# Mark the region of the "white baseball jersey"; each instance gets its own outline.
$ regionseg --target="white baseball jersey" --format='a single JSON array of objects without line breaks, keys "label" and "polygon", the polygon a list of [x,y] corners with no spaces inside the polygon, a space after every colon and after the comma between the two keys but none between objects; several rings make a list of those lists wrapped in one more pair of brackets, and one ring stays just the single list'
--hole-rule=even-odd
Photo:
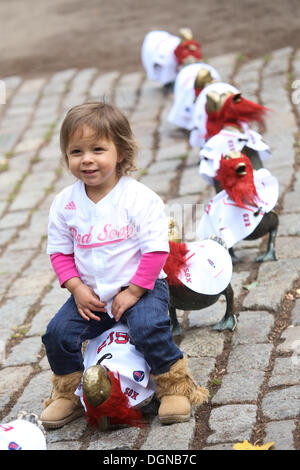
[{"label": "white baseball jersey", "polygon": [[258,152],[260,159],[263,161],[271,157],[270,147],[264,142],[262,137],[258,132],[251,130],[247,124],[243,123],[243,131],[223,129],[217,134],[208,140],[202,148],[199,153],[200,160],[199,171],[200,176],[210,184],[213,184],[213,180],[219,167],[222,154],[225,155],[232,151],[242,151],[243,147],[246,146]]},{"label": "white baseball jersey", "polygon": [[[128,397],[131,406],[136,406],[152,396],[155,390],[155,383],[150,378],[150,368],[144,357],[129,340],[129,331],[126,325],[119,324],[95,338],[89,341],[86,348],[84,356],[84,371],[88,368],[96,364],[100,359],[100,364],[104,366],[114,373],[115,377],[119,378],[122,392]],[[83,399],[82,382],[77,389],[75,394],[80,397],[83,405],[85,407]]]},{"label": "white baseball jersey", "polygon": [[215,80],[221,80],[221,78],[217,71],[211,66],[205,63],[194,63],[183,67],[178,74],[175,81],[174,90],[174,102],[168,116],[168,121],[177,126],[188,130],[192,130],[193,124],[192,118],[195,99],[195,95],[194,84],[197,74],[200,69],[208,69],[214,81]]},{"label": "white baseball jersey", "polygon": [[160,82],[163,85],[174,81],[176,77],[178,65],[174,51],[180,42],[180,38],[165,31],[150,31],[145,37],[142,46],[141,52],[142,62],[147,74],[148,79]]},{"label": "white baseball jersey", "polygon": [[207,116],[206,108],[207,94],[211,91],[215,91],[219,94],[230,92],[235,94],[240,92],[237,88],[227,83],[223,82],[215,82],[207,85],[197,98],[193,111],[193,115],[192,118],[193,124],[189,142],[192,147],[202,147],[206,141],[206,137],[207,129],[206,130]]},{"label": "white baseball jersey", "polygon": [[[122,287],[128,286],[138,267],[141,257],[145,253],[156,251],[169,252],[168,233],[168,223],[165,211],[165,207],[160,197],[149,188],[130,177],[123,176],[108,194],[96,204],[87,197],[84,184],[81,180],[59,192],[51,205],[49,217],[47,254],[55,253],[74,254],[75,263],[81,279],[85,284],[92,288],[102,301],[107,302],[107,312],[111,316],[111,304],[113,299]],[[158,277],[164,278],[166,274],[162,271]]]},{"label": "white baseball jersey", "polygon": [[235,202],[231,200],[225,190],[217,194],[207,205],[204,213],[197,227],[197,239],[202,240],[214,235],[222,237],[225,241],[229,249],[239,241],[244,239],[251,234],[258,225],[262,219],[264,214],[270,212],[274,207],[278,199],[279,191],[278,180],[265,168],[254,171],[254,182],[259,198],[258,204],[259,208],[251,206],[244,208],[237,206]]}]

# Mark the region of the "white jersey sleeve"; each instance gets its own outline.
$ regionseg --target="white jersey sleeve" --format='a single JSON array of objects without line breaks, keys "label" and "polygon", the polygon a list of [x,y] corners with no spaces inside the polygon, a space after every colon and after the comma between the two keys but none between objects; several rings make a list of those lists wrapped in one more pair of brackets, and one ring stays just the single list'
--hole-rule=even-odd
[{"label": "white jersey sleeve", "polygon": [[168,231],[168,222],[165,210],[165,205],[159,196],[150,189],[141,183],[137,183],[138,193],[134,193],[134,200],[132,202],[133,209],[131,213],[136,225],[136,235],[139,239],[139,246],[142,254],[157,251],[169,252]]},{"label": "white jersey sleeve", "polygon": [[74,252],[74,242],[73,237],[66,222],[64,217],[62,208],[64,207],[63,205],[64,193],[68,191],[68,187],[63,192],[57,195],[51,205],[49,214],[48,231],[48,240],[47,253],[50,254],[57,253],[70,254]]}]

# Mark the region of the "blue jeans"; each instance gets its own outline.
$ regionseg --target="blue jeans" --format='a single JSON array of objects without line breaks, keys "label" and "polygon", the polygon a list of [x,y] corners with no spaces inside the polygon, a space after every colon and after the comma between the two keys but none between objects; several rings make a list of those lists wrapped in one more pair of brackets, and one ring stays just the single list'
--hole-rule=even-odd
[{"label": "blue jeans", "polygon": [[[156,280],[154,290],[148,290],[135,305],[124,312],[120,321],[128,326],[130,339],[137,349],[143,354],[151,369],[152,374],[157,375],[168,371],[173,363],[184,356],[173,340],[168,313],[169,297],[169,290],[167,282],[163,279]],[[57,376],[83,370],[83,360],[81,348],[84,341],[94,338],[116,325],[116,321],[107,314],[99,312],[93,312],[101,317],[100,321],[91,319],[88,321],[83,319],[78,312],[73,296],[71,296],[50,322],[45,333],[42,337],[51,369]]]}]

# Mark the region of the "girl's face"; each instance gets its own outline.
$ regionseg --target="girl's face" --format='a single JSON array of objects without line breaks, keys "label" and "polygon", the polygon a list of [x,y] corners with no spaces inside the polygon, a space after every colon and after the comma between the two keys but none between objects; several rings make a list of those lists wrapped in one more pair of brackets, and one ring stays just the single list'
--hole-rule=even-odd
[{"label": "girl's face", "polygon": [[96,137],[94,130],[85,125],[83,128],[76,131],[70,139],[67,149],[67,155],[69,168],[71,172],[76,178],[81,180],[85,185],[86,192],[89,198],[96,202],[103,198],[116,184],[119,178],[117,171],[117,163],[122,160],[118,155],[117,150],[113,142],[104,138]]}]

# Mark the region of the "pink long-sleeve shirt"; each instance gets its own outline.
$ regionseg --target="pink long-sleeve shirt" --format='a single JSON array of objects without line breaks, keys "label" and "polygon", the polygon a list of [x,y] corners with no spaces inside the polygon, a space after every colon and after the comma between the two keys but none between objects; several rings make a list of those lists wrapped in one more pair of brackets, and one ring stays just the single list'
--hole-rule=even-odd
[{"label": "pink long-sleeve shirt", "polygon": [[[147,289],[153,289],[155,283],[165,263],[168,256],[168,252],[152,252],[148,253],[144,253],[142,257],[136,272],[132,278],[131,283]],[[53,268],[58,278],[59,282],[62,287],[66,281],[73,277],[80,277],[76,267],[73,254],[66,255],[61,253],[53,253],[50,257]]]}]

